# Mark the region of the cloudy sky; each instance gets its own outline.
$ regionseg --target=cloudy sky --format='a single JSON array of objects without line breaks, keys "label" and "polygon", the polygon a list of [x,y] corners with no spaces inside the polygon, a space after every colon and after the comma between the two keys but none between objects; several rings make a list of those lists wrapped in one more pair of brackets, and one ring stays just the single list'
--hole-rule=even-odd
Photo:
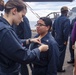
[{"label": "cloudy sky", "polygon": [[[38,14],[40,16],[45,16],[50,13],[53,12],[57,12],[55,11],[60,12],[60,8],[63,6],[68,6],[69,9],[73,9],[71,8],[76,7],[76,0],[72,2],[36,2],[38,3],[34,2],[28,2],[27,4],[32,8],[34,12]],[[27,14],[26,14],[29,18],[31,20],[37,20],[37,18],[35,18],[35,16],[28,10]]]},{"label": "cloudy sky", "polygon": [[[60,8],[63,6],[68,6],[69,9],[73,9],[71,8],[76,7],[76,0],[72,1],[74,2],[26,2],[33,10],[33,12],[38,14],[40,17],[45,16],[50,13],[53,12],[57,12],[55,11],[60,12]],[[28,9],[26,16],[27,16],[30,21],[36,21],[38,18]],[[9,0],[4,0],[6,2]]]}]

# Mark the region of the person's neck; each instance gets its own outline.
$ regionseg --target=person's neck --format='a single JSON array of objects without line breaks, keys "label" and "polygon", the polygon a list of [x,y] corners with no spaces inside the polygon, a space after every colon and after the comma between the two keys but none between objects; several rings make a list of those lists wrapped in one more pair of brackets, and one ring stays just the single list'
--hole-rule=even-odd
[{"label": "person's neck", "polygon": [[42,39],[48,32],[44,33],[43,33],[39,35],[39,38]]},{"label": "person's neck", "polygon": [[12,25],[12,21],[9,16],[8,14],[4,14],[3,18],[7,20],[10,25]]}]

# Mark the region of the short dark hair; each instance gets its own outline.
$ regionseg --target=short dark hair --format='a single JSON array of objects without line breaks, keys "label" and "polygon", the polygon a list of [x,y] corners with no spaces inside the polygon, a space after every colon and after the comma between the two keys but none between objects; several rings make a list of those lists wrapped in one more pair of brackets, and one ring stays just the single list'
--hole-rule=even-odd
[{"label": "short dark hair", "polygon": [[24,9],[28,10],[27,9],[27,8],[25,4],[24,4],[22,0],[9,0],[5,5],[5,13],[9,13],[11,9],[16,8],[17,8],[18,13],[19,12]]},{"label": "short dark hair", "polygon": [[64,14],[68,12],[68,7],[67,6],[63,6],[61,9],[61,13]]},{"label": "short dark hair", "polygon": [[46,26],[50,26],[49,30],[48,31],[52,30],[51,29],[52,24],[52,20],[48,17],[40,17],[41,20],[43,20]]}]

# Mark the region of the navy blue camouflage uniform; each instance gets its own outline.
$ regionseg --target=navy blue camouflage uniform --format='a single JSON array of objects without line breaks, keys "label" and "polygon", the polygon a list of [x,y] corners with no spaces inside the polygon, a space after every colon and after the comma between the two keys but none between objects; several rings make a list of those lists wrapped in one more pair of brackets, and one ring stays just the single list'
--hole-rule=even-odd
[{"label": "navy blue camouflage uniform", "polygon": [[40,52],[38,48],[35,49],[31,51],[25,47],[22,46],[22,43],[18,38],[11,26],[4,18],[0,17],[0,75],[18,75],[18,73],[20,66],[19,68],[20,64],[25,64],[29,63],[33,61],[37,58],[39,59]]},{"label": "navy blue camouflage uniform", "polygon": [[58,70],[62,70],[62,68],[64,61],[66,49],[66,45],[63,43],[68,41],[68,37],[70,29],[70,20],[64,15],[62,15],[56,19],[53,24],[52,30],[52,34],[59,45],[59,49],[60,53],[59,60]]},{"label": "navy blue camouflage uniform", "polygon": [[[40,55],[40,60],[38,60],[38,59],[33,62],[33,63],[34,67],[33,65],[32,75],[57,75],[57,67],[58,63],[59,59],[58,61],[59,57],[59,52],[58,45],[54,38],[52,36],[50,32],[48,32],[41,40],[42,45],[43,44],[47,44],[49,46],[49,50],[45,52],[41,52]],[[30,46],[30,49],[33,49],[39,47],[37,46],[41,46],[40,45],[36,43],[32,43]],[[40,35],[35,36],[37,37]]]}]

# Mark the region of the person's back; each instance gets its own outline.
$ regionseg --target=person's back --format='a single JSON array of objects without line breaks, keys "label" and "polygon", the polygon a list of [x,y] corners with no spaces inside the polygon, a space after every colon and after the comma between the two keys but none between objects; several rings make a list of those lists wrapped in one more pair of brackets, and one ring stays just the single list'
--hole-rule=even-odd
[{"label": "person's back", "polygon": [[74,50],[74,64],[73,75],[76,75],[76,22],[75,22],[73,27],[72,34],[72,47]]},{"label": "person's back", "polygon": [[59,59],[58,72],[65,72],[64,68],[63,70],[63,66],[65,55],[66,49],[68,38],[70,27],[70,20],[67,18],[68,8],[65,6],[61,8],[61,16],[57,18],[54,22],[52,30],[52,34],[59,45],[60,57]]},{"label": "person's back", "polygon": [[73,27],[72,34],[72,45],[74,45],[76,40],[76,22],[75,22]]},{"label": "person's back", "polygon": [[[54,21],[53,28],[54,30],[52,31],[52,34],[55,34],[53,35],[57,42],[58,42],[58,44],[60,44],[60,45],[65,42],[64,41],[66,41],[68,39],[66,38],[68,36],[68,32],[66,32],[66,34],[65,34],[65,31],[69,31],[69,28],[68,27],[70,27],[68,26],[69,19],[65,15],[62,15],[56,19],[57,19]],[[64,28],[66,27],[67,24],[67,29]],[[66,30],[64,31],[64,29]],[[60,39],[60,42],[59,42]],[[66,35],[66,36],[65,36]]]}]

